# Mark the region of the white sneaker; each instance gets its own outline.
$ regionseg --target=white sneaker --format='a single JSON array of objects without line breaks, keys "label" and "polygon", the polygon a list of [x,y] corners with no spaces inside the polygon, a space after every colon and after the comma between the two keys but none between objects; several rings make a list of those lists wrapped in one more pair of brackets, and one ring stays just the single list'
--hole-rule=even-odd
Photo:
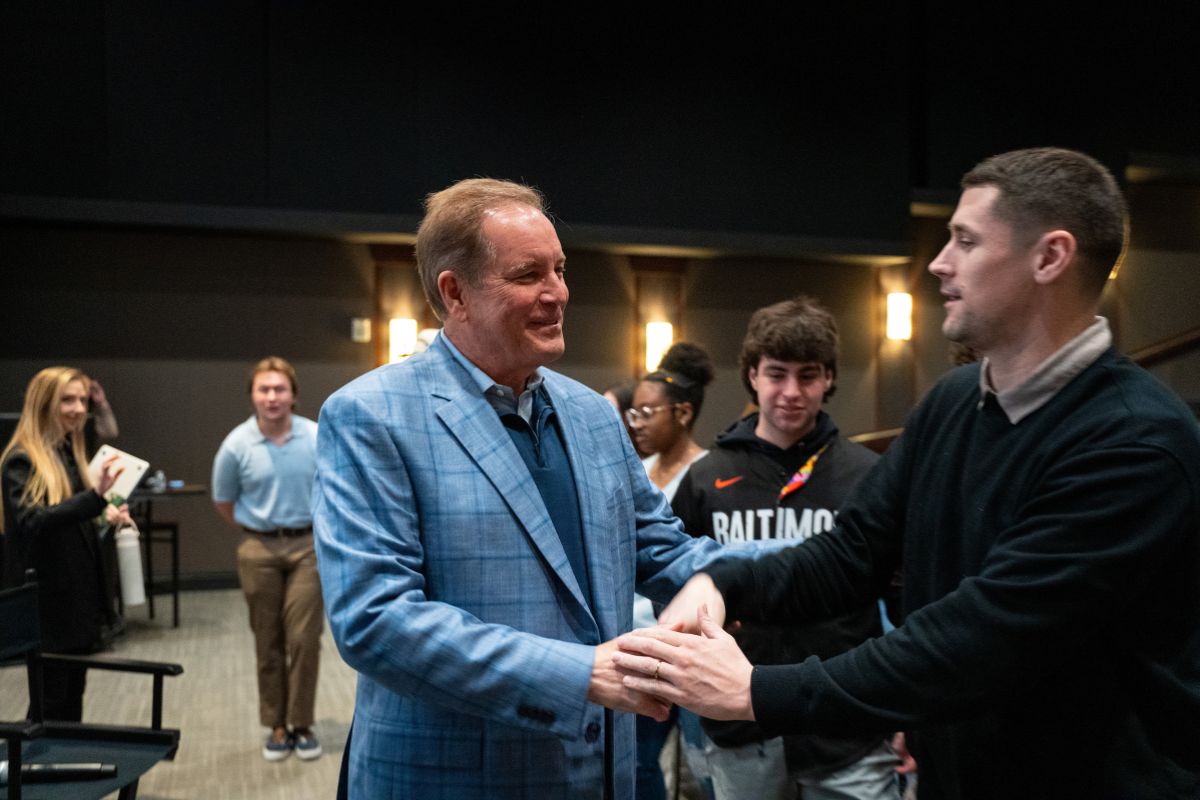
[{"label": "white sneaker", "polygon": [[269,734],[262,749],[262,755],[265,760],[270,761],[280,761],[286,759],[291,753],[294,747],[293,739],[290,735],[281,742],[275,740],[273,734]]},{"label": "white sneaker", "polygon": [[321,756],[323,751],[317,739],[311,734],[293,734],[295,754],[302,760],[312,760]]}]

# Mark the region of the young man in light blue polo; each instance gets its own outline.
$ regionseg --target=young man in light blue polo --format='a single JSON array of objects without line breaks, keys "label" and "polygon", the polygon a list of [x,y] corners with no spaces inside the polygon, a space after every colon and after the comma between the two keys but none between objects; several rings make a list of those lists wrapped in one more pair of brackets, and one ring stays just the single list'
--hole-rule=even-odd
[{"label": "young man in light blue polo", "polygon": [[261,724],[271,729],[261,753],[267,761],[279,761],[295,751],[299,759],[312,760],[323,752],[312,729],[324,612],[312,535],[311,494],[315,471],[316,422],[292,413],[298,391],[294,368],[282,358],[270,357],[259,362],[252,370],[249,389],[255,413],[226,436],[213,462],[213,503],[222,518],[245,533],[238,548],[238,572],[255,638]]}]

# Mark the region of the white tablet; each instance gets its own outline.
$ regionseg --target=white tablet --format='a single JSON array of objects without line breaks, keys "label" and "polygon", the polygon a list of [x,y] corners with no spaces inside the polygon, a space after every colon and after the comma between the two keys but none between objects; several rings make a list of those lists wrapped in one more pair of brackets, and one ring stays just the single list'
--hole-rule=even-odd
[{"label": "white tablet", "polygon": [[102,464],[109,458],[115,455],[119,458],[110,472],[124,469],[104,497],[118,505],[125,502],[139,482],[149,466],[148,462],[109,445],[102,445],[89,464],[89,472],[94,485],[98,481]]}]

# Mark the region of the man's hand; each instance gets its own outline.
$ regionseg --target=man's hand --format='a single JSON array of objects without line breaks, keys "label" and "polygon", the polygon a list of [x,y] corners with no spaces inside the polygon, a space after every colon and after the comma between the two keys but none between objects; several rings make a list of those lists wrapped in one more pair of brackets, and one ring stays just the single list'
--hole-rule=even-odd
[{"label": "man's hand", "polygon": [[226,522],[234,528],[240,530],[240,526],[236,521],[233,513],[235,504],[231,501],[224,502],[220,501],[213,501],[214,508],[222,518]]},{"label": "man's hand", "polygon": [[896,754],[901,760],[901,764],[894,769],[897,773],[903,775],[909,775],[917,772],[917,765],[913,757],[908,750],[906,742],[906,737],[904,732],[896,732],[892,738],[891,745]]},{"label": "man's hand", "polygon": [[661,625],[670,627],[681,625],[680,629],[688,633],[701,633],[697,623],[698,617],[697,612],[703,606],[707,607],[709,616],[719,628],[724,625],[726,612],[724,599],[707,573],[697,573],[681,589],[657,618]]},{"label": "man's hand", "polygon": [[623,675],[615,668],[614,661],[618,640],[611,640],[596,647],[592,676],[587,695],[588,701],[618,710],[631,712],[651,717],[660,722],[667,721],[671,706],[662,700],[627,687],[623,681]]},{"label": "man's hand", "polygon": [[701,631],[700,637],[661,626],[638,630],[615,640],[620,650],[611,657],[624,676],[624,683],[627,688],[660,698],[664,702],[674,703],[708,718],[722,720],[754,720],[751,696],[752,667],[734,640],[702,606],[697,612],[697,624]]}]

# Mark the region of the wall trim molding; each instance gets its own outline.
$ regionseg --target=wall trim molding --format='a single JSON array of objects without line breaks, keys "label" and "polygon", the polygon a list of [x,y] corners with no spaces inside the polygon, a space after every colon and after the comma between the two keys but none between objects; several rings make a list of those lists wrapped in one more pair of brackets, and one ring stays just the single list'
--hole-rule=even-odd
[{"label": "wall trim molding", "polygon": [[[413,244],[420,218],[410,215],[127,201],[99,199],[0,194],[0,220],[46,223],[231,232],[319,238],[371,244]],[[578,223],[557,219],[556,224],[563,247],[601,251],[615,254],[701,258],[753,256],[822,260],[857,266],[881,266],[909,259],[912,245],[907,241],[797,236],[766,233],[623,227]]]}]

